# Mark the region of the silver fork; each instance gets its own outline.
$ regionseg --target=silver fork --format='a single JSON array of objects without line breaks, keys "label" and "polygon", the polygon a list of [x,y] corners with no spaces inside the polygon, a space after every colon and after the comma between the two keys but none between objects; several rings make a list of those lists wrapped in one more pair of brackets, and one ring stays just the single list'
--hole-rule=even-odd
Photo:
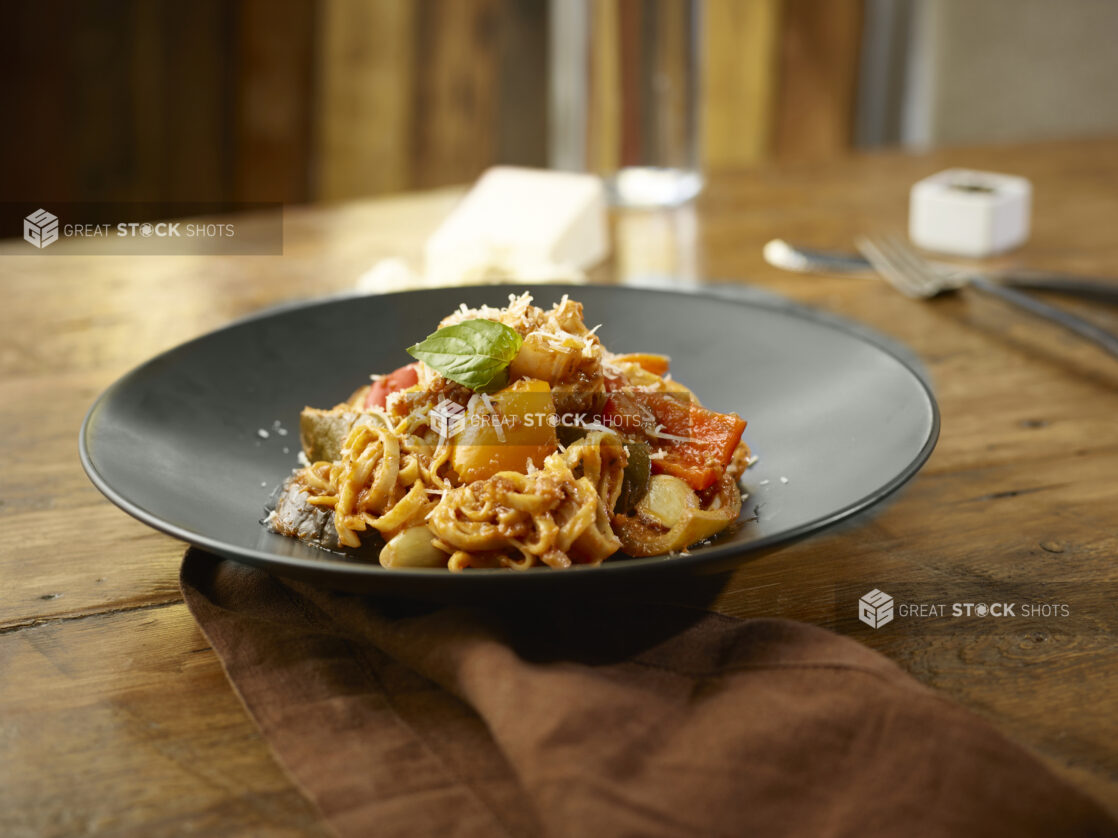
[{"label": "silver fork", "polygon": [[1084,338],[1096,343],[1118,359],[1118,337],[1104,329],[1065,310],[1052,306],[1022,292],[1002,285],[980,275],[945,275],[937,270],[898,235],[868,235],[857,238],[856,243],[859,250],[878,272],[903,294],[913,299],[926,299],[967,285],[1059,325]]},{"label": "silver fork", "polygon": [[[1049,291],[1109,303],[1118,303],[1118,280],[1080,276],[1048,271],[1016,267],[1010,267],[986,275],[1002,285],[1030,291]],[[793,244],[781,239],[772,239],[763,246],[763,258],[772,266],[793,272],[815,274],[859,275],[873,270],[867,259],[860,255],[818,249]],[[945,273],[965,285],[965,276],[974,270],[965,266],[952,263],[937,262],[933,260],[929,264],[940,273]]]}]

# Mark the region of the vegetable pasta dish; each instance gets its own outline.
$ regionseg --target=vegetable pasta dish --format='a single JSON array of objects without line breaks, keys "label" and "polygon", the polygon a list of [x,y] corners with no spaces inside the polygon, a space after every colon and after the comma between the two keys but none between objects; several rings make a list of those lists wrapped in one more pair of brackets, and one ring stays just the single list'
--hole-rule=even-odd
[{"label": "vegetable pasta dish", "polygon": [[304,464],[279,488],[265,523],[272,531],[346,554],[379,548],[379,562],[387,568],[558,568],[599,564],[614,555],[643,556],[677,553],[719,533],[737,520],[742,503],[738,481],[751,459],[742,435],[746,423],[739,416],[711,411],[669,373],[669,357],[648,353],[612,354],[584,321],[582,305],[566,296],[545,311],[524,294],[510,296],[507,307],[461,308],[442,320],[433,334],[407,350],[415,361],[368,383],[332,409],[304,408],[299,421]]}]

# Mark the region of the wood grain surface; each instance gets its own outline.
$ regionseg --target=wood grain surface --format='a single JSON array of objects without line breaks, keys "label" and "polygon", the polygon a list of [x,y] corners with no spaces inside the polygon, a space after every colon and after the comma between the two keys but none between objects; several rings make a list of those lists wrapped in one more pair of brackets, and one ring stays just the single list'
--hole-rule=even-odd
[{"label": "wood grain surface", "polygon": [[[908,347],[928,370],[943,412],[942,438],[928,465],[905,491],[874,514],[838,530],[751,562],[730,578],[715,607],[735,616],[777,615],[828,626],[877,648],[931,687],[969,706],[1118,814],[1118,675],[1113,610],[1118,538],[1118,364],[1097,349],[991,300],[965,292],[930,302],[911,302],[878,281],[793,275],[765,266],[760,247],[771,237],[847,249],[858,232],[903,224],[908,186],[918,178],[954,164],[1020,173],[1036,184],[1034,235],[1011,261],[1033,267],[1118,277],[1118,139],[913,155],[860,156],[832,164],[789,164],[740,173],[714,173],[698,204],[672,213],[618,217],[618,252],[595,278],[623,282],[639,271],[676,271],[755,285],[863,323]],[[77,455],[77,430],[88,404],[114,379],[155,353],[265,306],[350,288],[361,271],[387,255],[413,259],[460,192],[445,191],[286,212],[284,257],[125,257],[67,255],[65,241],[39,254],[22,242],[0,242],[0,449],[3,459],[0,505],[0,834],[10,836],[219,834],[224,835],[326,835],[315,813],[275,763],[226,683],[217,661],[180,601],[176,579],[183,545],[130,519],[102,498],[82,474]],[[1074,609],[1069,622],[956,622],[935,625],[906,621],[876,632],[849,619],[858,595],[893,584],[929,600],[1061,598]],[[1057,300],[1117,331],[1118,308]]]}]

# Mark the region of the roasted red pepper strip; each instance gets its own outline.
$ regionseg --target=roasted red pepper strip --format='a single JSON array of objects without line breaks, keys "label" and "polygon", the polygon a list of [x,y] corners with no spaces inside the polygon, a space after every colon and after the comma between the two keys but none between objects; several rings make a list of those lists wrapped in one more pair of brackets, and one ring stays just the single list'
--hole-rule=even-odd
[{"label": "roasted red pepper strip", "polygon": [[657,451],[664,451],[664,456],[652,460],[653,473],[666,473],[680,478],[695,490],[700,491],[715,483],[731,459],[747,423],[735,414],[721,414],[702,407],[677,394],[634,392],[613,395],[607,403],[605,412],[609,423],[620,430],[631,432],[634,416],[632,406],[625,404],[628,400],[648,410],[660,426],[662,432],[687,439],[681,440],[652,438]]},{"label": "roasted red pepper strip", "polygon": [[636,434],[653,419],[651,412],[642,402],[636,399],[628,392],[622,391],[618,388],[608,398],[603,409],[603,417],[609,427],[620,433]]},{"label": "roasted red pepper strip", "polygon": [[380,378],[371,385],[367,393],[365,401],[365,408],[384,407],[388,396],[392,393],[409,388],[418,383],[418,362],[402,367]]}]

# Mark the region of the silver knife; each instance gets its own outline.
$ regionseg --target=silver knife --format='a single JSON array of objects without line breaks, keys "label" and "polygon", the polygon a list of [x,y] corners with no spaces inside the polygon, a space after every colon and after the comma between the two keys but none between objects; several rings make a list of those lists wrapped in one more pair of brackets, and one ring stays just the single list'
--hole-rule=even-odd
[{"label": "silver knife", "polygon": [[[773,239],[764,246],[763,255],[767,263],[775,267],[799,273],[819,273],[845,275],[874,273],[869,262],[859,254],[814,249],[790,244],[781,239]],[[1052,272],[1023,269],[1014,269],[985,275],[991,276],[1003,284],[1019,288],[1063,293],[1113,303],[1118,302],[1118,280],[1092,279]],[[939,262],[934,264],[946,273],[960,277],[960,285],[965,284],[964,278],[974,272],[960,266]]]}]

